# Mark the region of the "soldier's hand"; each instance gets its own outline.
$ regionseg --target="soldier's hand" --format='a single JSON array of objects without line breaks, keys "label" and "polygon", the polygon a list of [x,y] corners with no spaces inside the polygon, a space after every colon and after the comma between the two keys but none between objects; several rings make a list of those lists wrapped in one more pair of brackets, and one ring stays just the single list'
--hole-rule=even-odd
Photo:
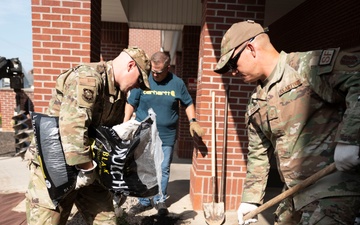
[{"label": "soldier's hand", "polygon": [[257,222],[257,215],[256,218],[249,219],[245,221],[244,220],[244,216],[250,212],[258,208],[259,207],[255,204],[249,203],[241,203],[239,207],[237,212],[238,216],[238,222],[240,225],[252,223]]},{"label": "soldier's hand", "polygon": [[334,157],[335,163],[337,170],[342,171],[348,171],[353,169],[357,166],[360,165],[359,150],[359,146],[346,144],[338,143],[335,149]]},{"label": "soldier's hand", "polygon": [[200,125],[195,121],[190,123],[190,128],[189,128],[191,136],[194,137],[194,133],[196,133],[199,137],[203,137],[202,136],[204,133],[204,131]]},{"label": "soldier's hand", "polygon": [[89,169],[81,169],[77,167],[79,170],[79,172],[77,178],[75,189],[76,190],[82,187],[87,186],[93,183],[95,180],[97,176],[96,170],[95,169],[97,165],[98,164],[94,161],[92,161],[93,167]]}]

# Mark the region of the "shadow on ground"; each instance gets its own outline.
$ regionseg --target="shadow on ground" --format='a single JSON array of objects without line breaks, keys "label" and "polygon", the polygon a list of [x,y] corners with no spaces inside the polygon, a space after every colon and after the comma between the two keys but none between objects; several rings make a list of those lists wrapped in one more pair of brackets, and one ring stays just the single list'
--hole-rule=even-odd
[{"label": "shadow on ground", "polygon": [[[170,213],[166,216],[160,216],[156,214],[152,215],[144,216],[129,216],[125,214],[121,217],[117,219],[117,225],[190,225],[192,220],[197,216],[197,212],[196,212],[192,210],[187,210],[189,211],[185,211],[180,214],[172,213]],[[85,225],[85,223],[80,213],[76,213],[68,222],[67,225]]]},{"label": "shadow on ground", "polygon": [[168,194],[170,195],[169,199],[167,199],[166,203],[168,206],[168,207],[172,205],[173,203],[177,202],[189,193],[190,181],[188,180],[173,180],[175,181],[170,181],[168,184]]},{"label": "shadow on ground", "polygon": [[[170,213],[166,216],[158,216],[157,214],[143,217],[140,222],[139,225],[173,225],[184,225],[191,224],[191,221],[187,221],[187,220],[192,219],[194,219],[197,214],[195,211],[189,210],[180,214]],[[121,225],[123,224],[118,224]]]}]

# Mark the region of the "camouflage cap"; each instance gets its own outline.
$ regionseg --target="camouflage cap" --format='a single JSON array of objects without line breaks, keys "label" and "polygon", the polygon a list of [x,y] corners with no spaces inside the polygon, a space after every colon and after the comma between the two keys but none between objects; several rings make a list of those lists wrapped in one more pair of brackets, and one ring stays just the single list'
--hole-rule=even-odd
[{"label": "camouflage cap", "polygon": [[130,46],[122,51],[126,52],[134,61],[135,61],[142,75],[143,82],[141,83],[140,84],[140,88],[144,90],[149,89],[150,89],[150,87],[148,79],[151,68],[151,64],[149,58],[145,52],[145,51],[135,46]]},{"label": "camouflage cap", "polygon": [[259,24],[251,20],[246,20],[248,21],[239,22],[232,25],[226,32],[222,40],[221,45],[221,57],[216,66],[214,72],[221,74],[229,71],[229,66],[228,68],[227,63],[238,45],[239,46],[257,35],[264,32],[264,28]]}]

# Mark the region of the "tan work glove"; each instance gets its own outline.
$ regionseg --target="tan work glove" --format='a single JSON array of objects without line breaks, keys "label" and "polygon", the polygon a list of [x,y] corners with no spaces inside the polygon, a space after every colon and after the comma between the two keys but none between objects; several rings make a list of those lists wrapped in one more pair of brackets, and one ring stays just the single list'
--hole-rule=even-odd
[{"label": "tan work glove", "polygon": [[257,222],[257,216],[253,218],[249,219],[245,221],[243,217],[250,212],[258,208],[259,207],[255,204],[249,203],[241,203],[239,207],[237,212],[238,216],[238,222],[240,225],[253,223]]},{"label": "tan work glove", "polygon": [[190,128],[189,128],[191,136],[194,137],[194,131],[199,137],[203,137],[202,136],[204,133],[204,131],[200,125],[195,121],[190,123]]},{"label": "tan work glove", "polygon": [[91,184],[95,181],[97,176],[95,168],[96,168],[97,164],[94,160],[93,163],[93,167],[90,169],[85,170],[83,169],[79,169],[79,172],[77,178],[75,189],[76,190],[82,187],[87,186]]}]

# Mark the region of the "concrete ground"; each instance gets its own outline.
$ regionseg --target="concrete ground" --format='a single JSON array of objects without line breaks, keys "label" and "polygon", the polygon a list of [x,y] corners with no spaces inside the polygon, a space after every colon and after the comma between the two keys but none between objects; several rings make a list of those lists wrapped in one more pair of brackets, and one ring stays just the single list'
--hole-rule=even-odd
[{"label": "concrete ground", "polygon": [[[168,191],[170,196],[166,203],[169,207],[170,215],[180,218],[174,225],[183,224],[206,225],[203,211],[197,211],[193,210],[189,195],[189,183],[191,160],[175,158],[171,168],[171,173],[169,187]],[[0,193],[14,193],[16,192],[25,193],[28,184],[29,174],[26,166],[26,162],[19,157],[0,157],[0,184]],[[274,211],[274,207],[270,208],[258,216],[259,221],[256,224],[266,225],[273,224],[272,213]],[[224,225],[237,225],[237,218],[236,211],[227,211],[225,214],[226,221],[225,219]],[[16,212],[25,212],[25,201],[21,201],[17,206],[11,209]],[[155,209],[151,209],[145,213],[142,217],[154,215],[157,213]],[[274,189],[269,191],[270,195],[276,195],[279,191],[279,189]],[[83,224],[81,221],[76,223],[69,221],[68,225]],[[146,225],[146,218],[142,218],[142,224]]]}]

